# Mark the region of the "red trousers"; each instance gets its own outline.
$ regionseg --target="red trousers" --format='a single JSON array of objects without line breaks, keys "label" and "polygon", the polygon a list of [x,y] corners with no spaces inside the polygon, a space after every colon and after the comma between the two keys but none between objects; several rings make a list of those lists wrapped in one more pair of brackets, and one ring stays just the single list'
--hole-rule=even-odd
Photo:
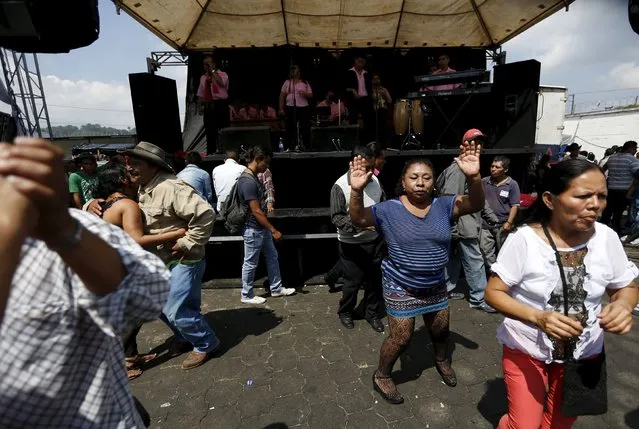
[{"label": "red trousers", "polygon": [[504,346],[502,362],[509,406],[508,414],[504,415],[499,422],[498,429],[570,429],[576,420],[576,417],[566,417],[561,414],[561,409],[564,367],[562,364],[555,363],[547,364],[519,351],[514,350]]}]

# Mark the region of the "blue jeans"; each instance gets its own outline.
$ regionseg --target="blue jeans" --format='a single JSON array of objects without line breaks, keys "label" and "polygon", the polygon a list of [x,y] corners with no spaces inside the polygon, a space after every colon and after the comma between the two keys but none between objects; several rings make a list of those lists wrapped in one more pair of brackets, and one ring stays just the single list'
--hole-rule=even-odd
[{"label": "blue jeans", "polygon": [[271,292],[279,292],[282,287],[277,251],[271,233],[265,229],[255,229],[250,227],[246,227],[243,233],[244,243],[244,260],[242,270],[242,298],[254,298],[254,285],[255,275],[258,265],[261,252],[264,253]]},{"label": "blue jeans", "polygon": [[219,344],[219,340],[201,313],[201,284],[205,268],[205,261],[203,260],[191,265],[183,264],[177,264],[170,269],[171,275],[171,283],[168,300],[163,310],[162,320],[170,327],[178,341],[187,342],[193,345],[194,351],[206,353],[216,348]]},{"label": "blue jeans", "polygon": [[455,242],[452,243],[449,258],[449,262],[446,269],[447,292],[454,290],[458,282],[462,266],[463,266],[469,288],[469,303],[472,305],[481,305],[484,301],[484,294],[487,283],[484,261],[480,248],[478,239],[459,239],[457,242],[457,253],[454,248]]}]

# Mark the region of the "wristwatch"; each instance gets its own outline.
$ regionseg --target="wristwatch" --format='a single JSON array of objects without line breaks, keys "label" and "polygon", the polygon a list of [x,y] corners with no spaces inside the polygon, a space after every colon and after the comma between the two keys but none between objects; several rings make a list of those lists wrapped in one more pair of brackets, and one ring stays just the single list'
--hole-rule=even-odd
[{"label": "wristwatch", "polygon": [[67,235],[63,237],[54,245],[48,245],[49,248],[54,251],[59,253],[60,252],[70,250],[74,248],[80,241],[82,237],[85,228],[77,219],[73,218],[74,228],[72,233]]}]

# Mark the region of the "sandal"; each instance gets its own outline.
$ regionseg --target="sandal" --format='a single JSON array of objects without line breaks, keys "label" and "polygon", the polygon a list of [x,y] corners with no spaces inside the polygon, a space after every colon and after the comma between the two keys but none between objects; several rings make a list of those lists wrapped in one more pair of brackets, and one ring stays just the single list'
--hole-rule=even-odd
[{"label": "sandal", "polygon": [[382,377],[377,375],[377,371],[375,371],[372,378],[374,390],[380,394],[383,399],[391,404],[397,405],[403,403],[404,399],[401,393],[396,389],[392,392],[388,394],[383,391],[379,386],[376,381],[377,379],[382,380],[388,380],[392,377]]},{"label": "sandal", "polygon": [[127,376],[129,381],[139,377],[143,372],[143,370],[139,368],[134,367],[132,368],[127,368]]},{"label": "sandal", "polygon": [[157,358],[157,353],[154,353],[150,354],[142,354],[130,357],[126,357],[125,360],[127,363],[131,363],[135,365],[142,365],[147,363]]},{"label": "sandal", "polygon": [[448,359],[440,360],[436,358],[435,361],[435,366],[437,371],[445,384],[451,387],[455,387],[457,384],[457,380],[455,372],[451,365],[450,369],[452,374],[444,374],[440,367],[441,364],[446,363],[450,363]]}]

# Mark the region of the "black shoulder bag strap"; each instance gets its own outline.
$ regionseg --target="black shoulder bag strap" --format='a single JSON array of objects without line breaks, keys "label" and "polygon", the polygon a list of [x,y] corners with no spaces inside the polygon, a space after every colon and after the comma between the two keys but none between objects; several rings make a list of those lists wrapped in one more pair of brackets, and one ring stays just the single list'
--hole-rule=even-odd
[{"label": "black shoulder bag strap", "polygon": [[559,270],[563,288],[563,297],[564,315],[568,316],[568,287],[565,275],[563,264],[561,260],[561,257],[554,242],[548,229],[546,224],[542,224],[542,228],[545,235],[553,251],[554,251],[556,260]]},{"label": "black shoulder bag strap", "polygon": [[[607,412],[607,379],[605,355],[605,349],[598,357],[580,360],[575,360],[571,352],[564,363],[563,394],[561,408],[562,414],[566,416],[599,415]],[[560,255],[546,225],[542,224],[543,231],[550,245],[554,252],[559,270],[563,288],[564,314],[568,316],[568,287]]]}]

